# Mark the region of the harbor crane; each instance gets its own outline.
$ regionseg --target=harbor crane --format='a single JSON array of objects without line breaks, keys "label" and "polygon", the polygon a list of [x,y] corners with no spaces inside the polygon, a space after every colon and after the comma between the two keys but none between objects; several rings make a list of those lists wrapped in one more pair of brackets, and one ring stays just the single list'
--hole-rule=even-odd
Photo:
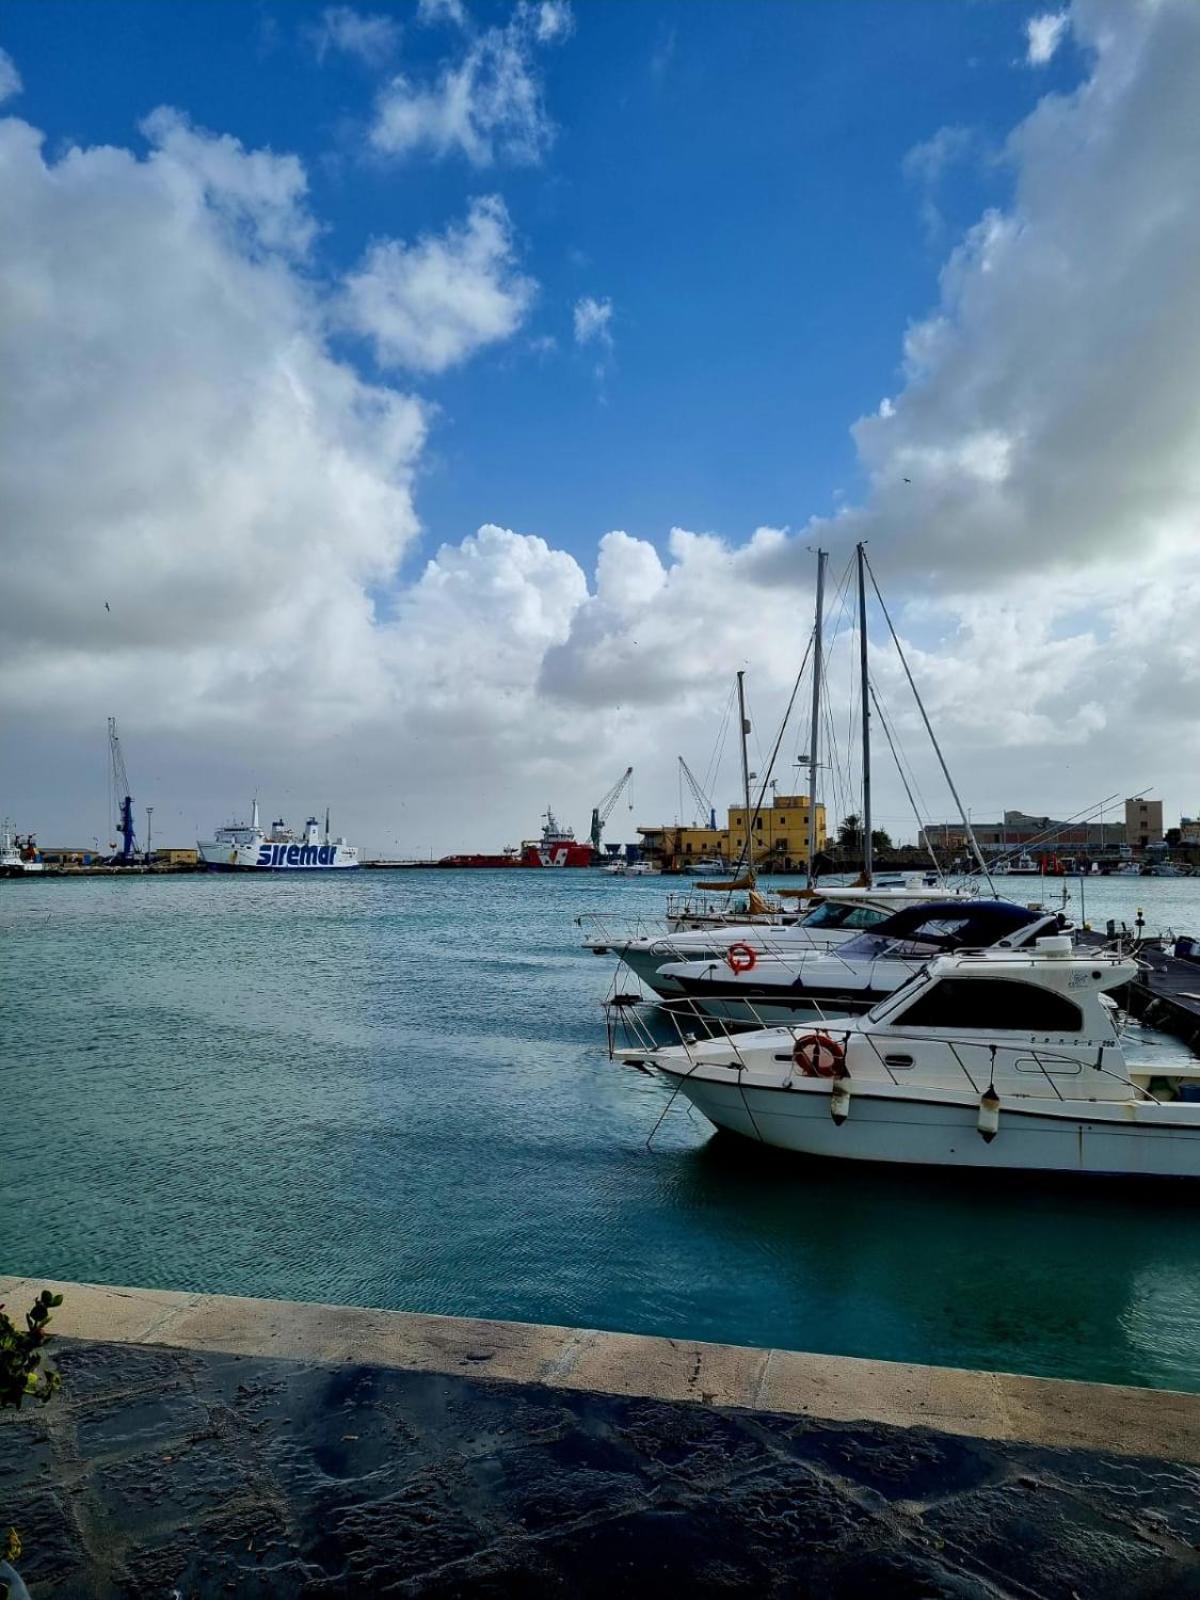
[{"label": "harbor crane", "polygon": [[711,800],[704,792],[684,758],[680,755],[678,759],[680,770],[687,783],[698,808],[698,817],[708,819],[702,824],[715,832],[717,826],[715,808]]},{"label": "harbor crane", "polygon": [[590,839],[592,850],[598,855],[601,850],[601,843],[604,826],[625,789],[634,770],[630,765],[620,778],[597,805],[593,808],[590,831]]},{"label": "harbor crane", "polygon": [[110,806],[116,813],[116,825],[121,834],[121,843],[113,858],[114,864],[134,865],[136,853],[133,814],[133,801],[129,791],[130,787],[115,718],[108,717],[108,736],[110,756]]}]

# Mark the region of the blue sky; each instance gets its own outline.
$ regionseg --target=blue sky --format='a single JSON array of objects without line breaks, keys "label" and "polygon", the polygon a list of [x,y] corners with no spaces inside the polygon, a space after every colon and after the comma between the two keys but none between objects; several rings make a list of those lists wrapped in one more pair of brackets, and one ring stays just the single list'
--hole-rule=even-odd
[{"label": "blue sky", "polygon": [[[138,121],[160,103],[182,108],[197,125],[304,158],[314,210],[327,230],[318,244],[317,269],[346,270],[370,237],[442,230],[481,191],[503,195],[539,294],[521,338],[424,384],[441,411],[417,492],[426,550],[497,518],[586,556],[611,526],[659,542],[674,523],[743,538],[761,523],[797,525],[862,490],[849,425],[896,386],[902,329],[935,300],[946,235],[931,240],[921,217],[921,187],[903,172],[905,153],[945,125],[970,126],[995,149],[1049,84],[1024,66],[1024,22],[1034,9],[1010,3],[717,3],[576,5],[574,36],[543,57],[546,106],[557,133],[544,163],[475,169],[463,158],[383,164],[362,155],[361,133],[380,74],[353,56],[313,49],[321,5],[41,3],[0,8],[5,39],[26,80],[21,112],[59,142],[137,144]],[[959,164],[941,195],[949,232],[1007,193],[1011,176],[1003,164]],[[418,25],[414,6],[372,6],[405,28],[391,66],[421,75],[457,46],[454,27]],[[572,341],[571,306],[584,294],[613,300],[613,351],[602,381]],[[478,26],[504,22],[510,6],[475,5]],[[1067,51],[1047,71],[1066,81],[1077,69]],[[529,347],[545,335],[559,342],[550,356]]]},{"label": "blue sky", "polygon": [[[1200,212],[1193,200],[1200,155],[1200,7],[1191,0],[617,4],[427,0],[405,7],[40,1],[0,7],[0,361],[18,405],[0,439],[0,745],[11,813],[47,834],[90,838],[105,717],[116,714],[158,822],[183,839],[251,792],[305,814],[327,798],[369,849],[488,849],[529,834],[546,801],[582,830],[593,802],[630,762],[644,820],[674,814],[677,751],[705,770],[734,670],[746,669],[762,743],[788,695],[811,619],[813,544],[828,547],[835,576],[865,538],[972,811],[1074,812],[1102,795],[1157,786],[1172,810],[1195,810],[1200,597]],[[950,808],[895,661],[877,648],[876,678],[937,817]],[[877,774],[878,810],[895,833],[914,832],[899,784]],[[829,691],[844,724],[853,637],[843,631]]]}]

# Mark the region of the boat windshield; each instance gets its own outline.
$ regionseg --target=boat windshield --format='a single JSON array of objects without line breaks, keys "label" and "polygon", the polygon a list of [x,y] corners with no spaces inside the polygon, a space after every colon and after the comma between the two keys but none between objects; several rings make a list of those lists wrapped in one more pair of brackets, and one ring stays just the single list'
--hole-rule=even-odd
[{"label": "boat windshield", "polygon": [[801,925],[807,929],[817,928],[824,929],[865,929],[874,927],[888,918],[889,912],[865,905],[824,901],[817,905],[801,919]]}]

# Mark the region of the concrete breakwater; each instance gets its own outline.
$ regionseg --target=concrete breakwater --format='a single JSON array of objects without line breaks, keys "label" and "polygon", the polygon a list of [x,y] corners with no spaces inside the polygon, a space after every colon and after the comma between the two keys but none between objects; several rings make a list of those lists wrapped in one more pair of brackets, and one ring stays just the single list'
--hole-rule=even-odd
[{"label": "concrete breakwater", "polygon": [[[686,1585],[694,1592],[858,1594],[872,1587],[919,1595],[1176,1594],[1200,1581],[1200,1396],[564,1328],[230,1297],[58,1284],[66,1299],[55,1325],[64,1392],[49,1406],[0,1421],[0,1520],[24,1531],[27,1577],[40,1595],[377,1594],[628,1594]],[[43,1280],[0,1279],[0,1299],[17,1311]]]}]

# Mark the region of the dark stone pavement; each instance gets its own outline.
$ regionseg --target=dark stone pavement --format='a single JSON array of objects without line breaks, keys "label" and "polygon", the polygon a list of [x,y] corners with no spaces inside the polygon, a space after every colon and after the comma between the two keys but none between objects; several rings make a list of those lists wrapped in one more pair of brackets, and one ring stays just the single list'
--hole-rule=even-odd
[{"label": "dark stone pavement", "polygon": [[918,1430],[852,1425],[345,1364],[337,1366],[217,1355],[157,1347],[57,1340],[53,1348],[65,1385],[56,1401],[0,1420],[0,1528],[17,1525],[26,1544],[21,1569],[34,1600],[105,1597],[420,1596],[588,1597],[734,1595],[925,1600],[1043,1596],[1066,1600],[1200,1595],[1200,1470],[1177,1464],[987,1443]]}]

